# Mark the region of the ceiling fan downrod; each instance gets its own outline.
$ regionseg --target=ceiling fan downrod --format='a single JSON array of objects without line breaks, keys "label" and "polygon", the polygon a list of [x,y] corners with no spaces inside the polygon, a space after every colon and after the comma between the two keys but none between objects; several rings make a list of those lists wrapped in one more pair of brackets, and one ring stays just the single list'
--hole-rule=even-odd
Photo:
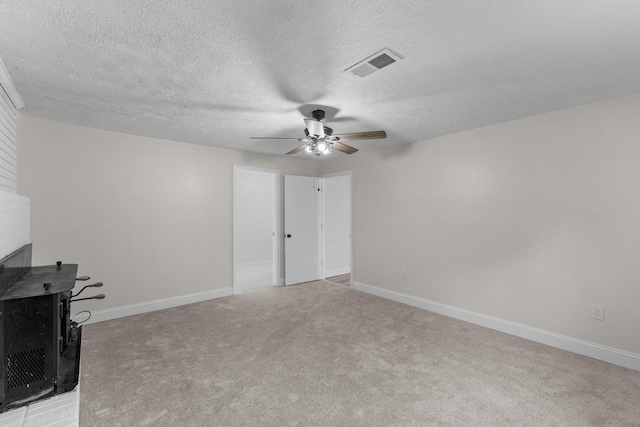
[{"label": "ceiling fan downrod", "polygon": [[312,111],[312,118],[319,121],[323,120],[325,117],[325,111],[319,109],[317,110]]}]

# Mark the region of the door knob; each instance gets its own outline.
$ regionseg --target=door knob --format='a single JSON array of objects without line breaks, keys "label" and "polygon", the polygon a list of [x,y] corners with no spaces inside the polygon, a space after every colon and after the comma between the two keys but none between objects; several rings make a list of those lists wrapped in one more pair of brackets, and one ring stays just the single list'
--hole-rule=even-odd
[{"label": "door knob", "polygon": [[286,236],[287,238],[291,238],[292,237],[291,234],[287,234]]}]

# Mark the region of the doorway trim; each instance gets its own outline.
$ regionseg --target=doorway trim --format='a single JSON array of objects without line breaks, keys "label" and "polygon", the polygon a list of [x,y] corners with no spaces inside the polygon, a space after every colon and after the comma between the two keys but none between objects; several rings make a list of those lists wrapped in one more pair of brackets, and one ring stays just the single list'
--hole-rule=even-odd
[{"label": "doorway trim", "polygon": [[279,285],[280,263],[279,241],[280,231],[280,206],[281,202],[280,197],[280,170],[240,165],[233,164],[233,223],[232,232],[233,236],[232,275],[233,295],[237,293],[236,275],[238,254],[237,251],[237,218],[236,194],[237,190],[236,183],[236,174],[238,170],[267,173],[272,175],[272,184],[274,200],[273,213],[273,265],[272,274],[273,280],[272,285]]}]

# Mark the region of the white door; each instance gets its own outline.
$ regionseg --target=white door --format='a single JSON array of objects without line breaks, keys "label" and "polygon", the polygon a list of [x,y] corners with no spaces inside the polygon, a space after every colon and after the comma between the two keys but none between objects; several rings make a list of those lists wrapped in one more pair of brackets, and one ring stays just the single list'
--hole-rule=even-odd
[{"label": "white door", "polygon": [[320,232],[321,223],[320,216],[320,193],[317,178],[301,176],[285,175],[285,196],[285,225],[284,229],[285,239],[285,285],[291,285],[321,279]]},{"label": "white door", "polygon": [[239,292],[267,286],[275,286],[277,278],[277,189],[279,172],[271,170],[234,166],[234,292]]},{"label": "white door", "polygon": [[352,216],[351,173],[344,173],[323,177],[322,184],[323,225],[322,230],[323,264],[323,278],[347,274],[351,273],[352,231]]}]

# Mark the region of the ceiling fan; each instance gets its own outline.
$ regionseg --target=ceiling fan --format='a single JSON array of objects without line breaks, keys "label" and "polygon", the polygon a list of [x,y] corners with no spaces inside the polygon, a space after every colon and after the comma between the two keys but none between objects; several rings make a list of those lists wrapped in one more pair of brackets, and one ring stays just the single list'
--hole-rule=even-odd
[{"label": "ceiling fan", "polygon": [[297,140],[303,142],[302,145],[286,153],[287,155],[296,154],[304,150],[307,154],[316,156],[325,155],[331,153],[333,149],[348,154],[356,153],[358,149],[342,143],[342,141],[354,141],[374,139],[382,139],[386,138],[386,131],[373,131],[333,135],[333,130],[323,125],[322,121],[325,117],[325,111],[319,109],[312,112],[312,118],[305,118],[305,138],[299,138],[259,137],[251,137],[251,139],[264,139]]}]

